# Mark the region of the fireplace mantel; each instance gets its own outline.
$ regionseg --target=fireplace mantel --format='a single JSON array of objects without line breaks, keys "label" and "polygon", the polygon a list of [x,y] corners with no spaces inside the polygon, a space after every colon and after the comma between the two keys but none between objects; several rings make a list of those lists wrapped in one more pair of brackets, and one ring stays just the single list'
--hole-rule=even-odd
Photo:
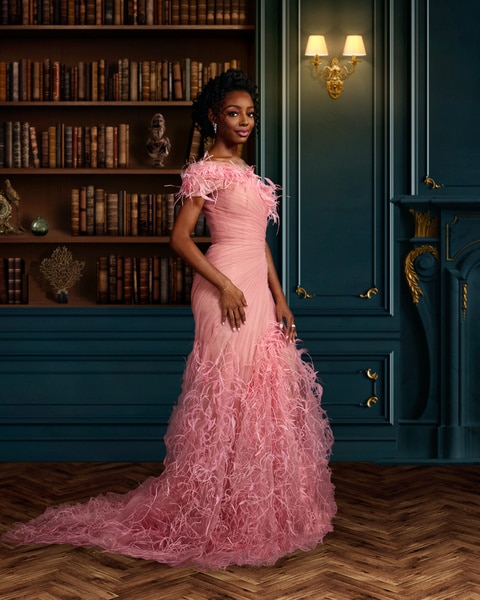
[{"label": "fireplace mantel", "polygon": [[413,234],[407,243],[406,253],[403,257],[403,274],[408,285],[411,299],[420,317],[428,351],[427,396],[419,401],[423,409],[414,422],[404,423],[406,432],[410,431],[427,424],[435,439],[436,459],[448,462],[480,462],[480,198],[439,196],[405,196],[395,200],[395,204],[411,214],[413,222]]}]

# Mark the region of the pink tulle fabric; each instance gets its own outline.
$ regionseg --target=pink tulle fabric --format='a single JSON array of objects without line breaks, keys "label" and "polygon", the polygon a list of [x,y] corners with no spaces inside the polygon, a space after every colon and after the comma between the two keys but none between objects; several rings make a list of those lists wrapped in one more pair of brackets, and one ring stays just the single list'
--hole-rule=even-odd
[{"label": "pink tulle fabric", "polygon": [[192,291],[192,306],[196,324],[194,345],[186,364],[181,394],[173,412],[165,440],[167,448],[164,471],[127,494],[109,494],[95,497],[86,503],[49,508],[43,515],[8,532],[2,540],[16,544],[68,544],[99,547],[110,552],[149,559],[174,566],[189,566],[209,571],[232,565],[271,565],[280,557],[298,549],[313,549],[331,529],[336,509],[328,462],[333,441],[329,422],[320,404],[322,389],[310,360],[297,344],[287,343],[282,329],[276,321],[274,302],[268,287],[265,251],[265,231],[268,218],[276,220],[277,187],[247,169],[206,158],[187,167],[179,195],[185,200],[196,195],[206,199],[204,209],[213,239],[207,257],[243,291],[248,303],[246,323],[237,333],[221,323],[218,290],[197,274]]}]

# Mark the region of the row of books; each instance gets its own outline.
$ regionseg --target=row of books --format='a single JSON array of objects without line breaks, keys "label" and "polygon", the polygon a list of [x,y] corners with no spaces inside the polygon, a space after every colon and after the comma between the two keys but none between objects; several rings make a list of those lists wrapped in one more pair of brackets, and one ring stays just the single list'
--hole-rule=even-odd
[{"label": "row of books", "polygon": [[0,123],[0,168],[28,168],[32,165],[36,168],[129,168],[129,124],[88,126],[74,126],[58,123],[49,127],[38,134],[35,126],[31,126],[29,122],[9,121]]},{"label": "row of books", "polygon": [[210,77],[214,77],[229,68],[240,68],[240,60],[203,62],[186,58],[181,61],[151,60],[136,61],[128,58],[121,58],[115,61],[109,61],[103,58],[92,62],[80,61],[72,67],[50,57],[39,61],[25,58],[17,61],[0,61],[0,102],[57,101],[90,101],[94,102],[109,101],[190,101],[195,97]]},{"label": "row of books", "polygon": [[[71,234],[75,236],[80,235],[142,236],[169,236],[172,230],[176,216],[180,207],[180,203],[175,203],[175,193],[141,193],[121,191],[111,192],[93,185],[88,185],[78,188],[73,188],[71,192]],[[192,235],[201,237],[209,235],[203,213],[198,220]]]},{"label": "row of books", "polygon": [[28,304],[28,277],[25,273],[25,267],[24,260],[19,257],[9,257],[7,258],[0,258],[0,304]]},{"label": "row of books", "polygon": [[244,25],[247,21],[246,0],[0,0],[0,25],[201,25]]},{"label": "row of books", "polygon": [[130,257],[114,254],[110,254],[97,259],[97,304],[189,304],[191,299],[191,291],[193,276],[193,269],[179,257]]}]

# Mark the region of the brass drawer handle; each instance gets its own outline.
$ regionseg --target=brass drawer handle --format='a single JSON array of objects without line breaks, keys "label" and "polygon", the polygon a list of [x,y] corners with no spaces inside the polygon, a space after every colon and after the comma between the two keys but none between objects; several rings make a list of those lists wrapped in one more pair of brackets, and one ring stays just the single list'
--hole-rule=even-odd
[{"label": "brass drawer handle", "polygon": [[364,293],[359,295],[360,298],[365,299],[370,299],[379,292],[377,287],[372,287]]},{"label": "brass drawer handle", "polygon": [[303,299],[309,299],[314,297],[314,294],[309,294],[303,287],[297,286],[296,291],[295,289],[296,294],[302,298]]}]

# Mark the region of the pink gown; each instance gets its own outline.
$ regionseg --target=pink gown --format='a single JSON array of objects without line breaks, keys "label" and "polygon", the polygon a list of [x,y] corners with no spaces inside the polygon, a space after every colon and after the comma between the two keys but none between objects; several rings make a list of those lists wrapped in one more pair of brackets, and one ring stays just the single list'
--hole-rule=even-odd
[{"label": "pink gown", "polygon": [[276,319],[274,303],[267,282],[265,235],[268,218],[276,220],[277,187],[255,175],[252,168],[244,169],[232,164],[206,158],[186,168],[180,193],[182,199],[200,195],[205,198],[204,211],[213,238],[207,257],[242,290],[247,300],[246,322],[237,333],[227,324],[221,325],[218,290],[198,274],[195,278],[191,297],[196,326],[194,345],[185,369],[181,395],[175,406],[165,439],[167,450],[165,469],[159,477],[151,477],[130,493],[100,495],[85,503],[48,508],[44,514],[25,524],[17,524],[2,540],[15,544],[68,544],[99,547],[107,551],[152,560],[175,566],[189,566],[211,571],[231,564],[270,565],[290,551],[313,549],[331,529],[336,509],[328,464],[333,439],[328,420],[320,404],[322,390],[312,366],[296,343],[288,343]]}]

